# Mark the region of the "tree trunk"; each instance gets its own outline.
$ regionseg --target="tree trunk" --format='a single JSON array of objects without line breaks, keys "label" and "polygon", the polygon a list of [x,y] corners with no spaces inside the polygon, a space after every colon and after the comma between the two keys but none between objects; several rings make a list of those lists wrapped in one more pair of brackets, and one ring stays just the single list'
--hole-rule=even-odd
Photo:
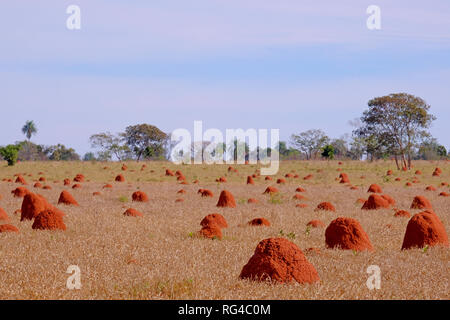
[{"label": "tree trunk", "polygon": [[400,170],[400,167],[398,161],[398,157],[396,153],[395,155],[395,162],[398,170]]},{"label": "tree trunk", "polygon": [[407,168],[407,163],[405,157],[405,156],[402,152],[402,157],[401,155],[402,161],[402,166],[405,168]]},{"label": "tree trunk", "polygon": [[408,169],[411,169],[411,155],[412,154],[408,153]]}]

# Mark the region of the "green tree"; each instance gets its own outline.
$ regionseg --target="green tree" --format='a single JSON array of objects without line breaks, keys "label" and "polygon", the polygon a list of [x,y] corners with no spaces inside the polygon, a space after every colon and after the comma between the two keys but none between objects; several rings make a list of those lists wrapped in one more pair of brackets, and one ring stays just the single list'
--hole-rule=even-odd
[{"label": "green tree", "polygon": [[123,134],[121,134],[122,137],[131,151],[133,152],[138,162],[142,156],[148,155],[154,158],[159,158],[165,155],[166,151],[166,146],[168,139],[168,135],[155,126],[147,124],[138,124],[140,125],[128,126]]},{"label": "green tree", "polygon": [[68,148],[61,144],[58,144],[58,145],[47,147],[45,151],[48,155],[49,160],[60,161],[76,161],[80,160],[80,156],[77,154],[73,148]]},{"label": "green tree", "polygon": [[22,128],[23,135],[24,133],[29,141],[30,140],[32,136],[32,135],[37,133],[37,129],[36,126],[33,121],[29,121],[29,119]]},{"label": "green tree", "polygon": [[1,147],[0,150],[0,154],[4,160],[6,160],[8,164],[8,166],[12,166],[16,164],[18,159],[18,153],[20,149],[20,145],[8,145],[5,147]]},{"label": "green tree", "polygon": [[361,116],[362,127],[357,130],[367,137],[374,137],[381,145],[386,147],[387,152],[400,156],[402,161],[402,166],[411,168],[411,157],[415,146],[425,138],[429,136],[427,130],[431,125],[432,121],[437,118],[428,113],[430,106],[421,98],[405,93],[395,93],[387,96],[379,97],[373,99],[368,102],[368,110],[364,111],[362,118]]},{"label": "green tree", "polygon": [[291,135],[291,144],[295,147],[301,152],[305,153],[307,159],[310,159],[316,155],[329,141],[329,139],[322,130],[314,129],[313,130],[309,130],[296,135],[295,134]]},{"label": "green tree", "polygon": [[90,136],[90,142],[92,148],[100,149],[97,153],[98,160],[103,161],[107,161],[111,160],[114,155],[118,159],[116,160],[122,161],[131,157],[130,150],[128,146],[124,144],[121,137],[124,134],[115,135],[108,132],[96,134]]},{"label": "green tree", "polygon": [[83,161],[93,161],[97,160],[93,152],[87,152],[83,157]]},{"label": "green tree", "polygon": [[334,153],[335,151],[333,145],[329,144],[322,148],[322,154],[321,152],[322,157],[326,158],[330,160],[334,159]]}]

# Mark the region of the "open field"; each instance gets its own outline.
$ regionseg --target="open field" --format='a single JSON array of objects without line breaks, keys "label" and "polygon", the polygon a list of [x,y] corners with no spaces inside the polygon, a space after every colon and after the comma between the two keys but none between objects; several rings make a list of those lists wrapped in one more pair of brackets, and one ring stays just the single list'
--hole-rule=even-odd
[{"label": "open field", "polygon": [[[450,182],[450,162],[414,162],[415,169],[407,172],[397,171],[392,161],[381,161],[371,163],[346,161],[340,166],[337,161],[283,161],[277,176],[273,176],[273,181],[266,181],[261,177],[255,179],[255,185],[246,185],[246,177],[254,173],[258,165],[233,165],[239,172],[227,172],[228,165],[174,165],[168,162],[146,162],[147,167],[141,172],[142,163],[129,162],[127,171],[121,171],[122,163],[50,162],[20,163],[13,167],[0,166],[0,179],[13,179],[16,173],[25,174],[29,190],[44,195],[55,207],[61,190],[69,190],[79,203],[79,207],[57,205],[65,214],[66,231],[39,231],[31,229],[32,221],[20,222],[20,214],[13,213],[21,207],[22,199],[13,197],[11,191],[20,185],[10,182],[0,182],[0,205],[10,217],[10,223],[19,228],[20,233],[0,233],[0,299],[450,299],[449,270],[450,253],[448,248],[438,247],[423,249],[400,250],[409,218],[394,217],[393,209],[363,211],[356,199],[368,197],[367,188],[374,182],[397,201],[395,208],[408,210],[412,214],[422,211],[409,209],[415,195],[424,195],[429,199],[448,233],[450,229],[450,197],[437,196],[443,191],[449,192],[449,186],[442,187],[440,182]],[[299,246],[319,273],[320,281],[311,285],[261,283],[239,279],[239,274],[262,239],[288,235],[290,240]],[[358,219],[374,246],[375,252],[360,252],[327,249],[325,245],[325,228],[310,229],[305,226],[309,220],[320,219],[327,225],[340,215]],[[223,240],[202,239],[196,235],[203,217],[214,212],[222,214],[230,226],[223,230]],[[79,291],[66,289],[67,269],[70,264],[80,266],[82,287]],[[381,269],[381,290],[369,290],[366,285],[368,265],[378,265]],[[237,207],[224,209],[215,207],[222,189],[230,191],[236,199]],[[80,189],[63,186],[62,179],[74,177],[79,172],[87,178]],[[165,177],[165,168],[182,171],[190,184],[181,186],[173,177]],[[147,203],[131,202],[131,194],[137,190],[145,191],[151,200]],[[257,216],[270,220],[271,227],[251,227],[246,223]],[[335,180],[340,175],[338,168],[349,175],[351,183],[359,189],[353,190]],[[315,211],[316,205],[326,200],[336,206],[336,212]],[[43,175],[52,190],[33,189],[33,182]],[[144,213],[142,218],[127,217],[122,214],[130,206]],[[281,194],[280,198],[262,194],[268,185],[277,187]],[[274,181],[289,172],[297,173],[300,178],[286,178],[286,184],[278,185]],[[214,191],[214,198],[204,198],[196,193],[200,187]],[[294,200],[295,189],[300,186],[304,188],[306,200]],[[444,170],[440,177],[431,177],[436,166]],[[113,182],[119,172],[125,176],[126,182]],[[421,181],[407,188],[404,184],[416,177]],[[228,178],[226,183],[214,182],[220,175]],[[257,198],[258,204],[247,204],[247,198]],[[428,185],[436,187],[437,191],[424,191]],[[113,184],[113,189],[102,189],[105,183]],[[310,247],[318,248],[320,252],[305,252]],[[308,204],[306,208],[295,207],[298,202]],[[393,176],[385,176],[388,169],[394,170]],[[312,180],[302,180],[308,174],[313,174]],[[185,189],[187,194],[176,194],[179,189]],[[422,175],[414,175],[416,169],[422,170]],[[102,195],[94,197],[93,191],[100,191]],[[178,198],[183,198],[184,202],[174,202]]]}]

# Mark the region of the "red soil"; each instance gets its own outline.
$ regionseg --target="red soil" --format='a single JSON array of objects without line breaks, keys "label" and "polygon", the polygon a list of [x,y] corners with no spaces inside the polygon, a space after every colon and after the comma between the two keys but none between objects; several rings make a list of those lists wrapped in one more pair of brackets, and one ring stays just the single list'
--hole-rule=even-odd
[{"label": "red soil", "polygon": [[32,186],[35,188],[42,188],[42,184],[38,182],[37,182]]},{"label": "red soil", "polygon": [[325,232],[325,240],[327,247],[331,248],[335,248],[347,250],[364,251],[364,250],[373,251],[373,247],[370,241],[368,236],[358,221],[352,218],[344,217],[339,217],[331,222],[327,228]]},{"label": "red soil", "polygon": [[240,278],[261,281],[270,280],[274,282],[285,283],[296,281],[299,283],[313,283],[320,280],[317,272],[314,267],[306,258],[298,246],[286,239],[282,238],[271,238],[260,241],[255,250],[254,254],[243,268],[240,274]]},{"label": "red soil", "polygon": [[177,194],[186,194],[186,190],[182,189],[178,191],[177,190]]},{"label": "red soil", "polygon": [[450,194],[449,194],[445,192],[442,192],[438,195],[441,196],[446,197],[450,196]]},{"label": "red soil", "polygon": [[68,185],[72,184],[71,183],[70,179],[66,178],[65,180],[64,178],[63,184],[64,182],[64,186]]},{"label": "red soil", "polygon": [[266,176],[265,179],[266,181],[270,181],[273,179],[269,176]]},{"label": "red soil", "polygon": [[428,191],[436,191],[436,188],[432,186],[427,186],[425,190]]},{"label": "red soil", "polygon": [[380,196],[382,197],[382,198],[386,200],[389,204],[390,205],[395,205],[396,201],[390,196],[385,194]]},{"label": "red soil", "polygon": [[93,192],[93,196],[99,196],[102,194],[99,192]]},{"label": "red soil", "polygon": [[121,168],[122,171],[126,171],[128,168],[124,163]]},{"label": "red soil", "polygon": [[302,179],[307,180],[308,180],[312,179],[313,175],[311,174],[309,174]]},{"label": "red soil", "polygon": [[72,187],[72,189],[78,189],[83,187],[79,184],[74,184]]},{"label": "red soil", "polygon": [[106,184],[102,187],[105,188],[112,188],[114,187],[110,184]]}]

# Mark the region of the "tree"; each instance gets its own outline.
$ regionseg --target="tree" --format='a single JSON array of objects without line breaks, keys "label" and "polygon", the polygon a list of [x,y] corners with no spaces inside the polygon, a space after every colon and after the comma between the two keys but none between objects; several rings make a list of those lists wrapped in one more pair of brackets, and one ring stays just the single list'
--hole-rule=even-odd
[{"label": "tree", "polygon": [[29,121],[29,119],[22,128],[23,135],[24,133],[29,141],[30,140],[32,135],[37,133],[37,129],[33,121]]},{"label": "tree", "polygon": [[324,146],[322,150],[323,152],[321,153],[322,157],[326,158],[330,160],[334,159],[334,152],[335,152],[334,148],[331,144],[327,144],[329,145]]},{"label": "tree", "polygon": [[0,154],[3,158],[3,159],[7,161],[8,165],[8,166],[12,166],[16,164],[18,159],[18,153],[20,149],[20,145],[8,145],[5,147],[1,147],[0,150]]},{"label": "tree", "polygon": [[314,130],[309,130],[296,135],[295,134],[291,135],[291,144],[295,146],[301,152],[305,153],[307,159],[310,159],[318,153],[321,149],[323,147],[328,143],[329,139],[322,130],[312,129]]},{"label": "tree", "polygon": [[168,139],[168,135],[155,126],[147,124],[138,124],[140,125],[128,126],[125,131],[121,136],[132,152],[135,154],[137,161],[139,161],[142,156],[149,155],[153,158],[159,158],[160,156],[164,156],[166,152],[165,147]]},{"label": "tree", "polygon": [[45,151],[44,152],[48,154],[48,158],[51,160],[58,161],[76,161],[80,160],[80,156],[77,154],[73,148],[67,148],[63,145],[61,144],[57,144],[59,145],[51,146],[47,147]]},{"label": "tree", "polygon": [[24,141],[16,142],[16,145],[20,145],[20,149],[18,155],[18,160],[23,161],[43,161],[48,160],[48,158],[44,151],[44,146],[32,143],[31,141],[25,140]]},{"label": "tree", "polygon": [[387,96],[379,97],[373,99],[368,102],[368,110],[364,111],[362,118],[361,116],[362,127],[356,130],[361,136],[373,138],[380,146],[384,146],[388,152],[401,157],[403,167],[411,168],[411,158],[414,147],[430,134],[426,131],[431,125],[432,121],[436,119],[434,116],[428,113],[430,106],[421,98],[405,93],[395,93]]},{"label": "tree", "polygon": [[446,148],[438,143],[437,139],[430,137],[422,142],[418,148],[417,153],[415,159],[428,160],[438,160],[446,157],[447,156],[447,152]]},{"label": "tree", "polygon": [[124,134],[114,135],[109,132],[104,132],[106,133],[102,133],[91,135],[90,139],[91,147],[101,149],[97,153],[98,160],[105,161],[111,160],[113,155],[120,161],[124,160],[130,157],[130,150],[127,145],[123,144],[121,136]]},{"label": "tree", "polygon": [[97,160],[93,152],[87,152],[83,157],[83,161],[93,161]]}]

